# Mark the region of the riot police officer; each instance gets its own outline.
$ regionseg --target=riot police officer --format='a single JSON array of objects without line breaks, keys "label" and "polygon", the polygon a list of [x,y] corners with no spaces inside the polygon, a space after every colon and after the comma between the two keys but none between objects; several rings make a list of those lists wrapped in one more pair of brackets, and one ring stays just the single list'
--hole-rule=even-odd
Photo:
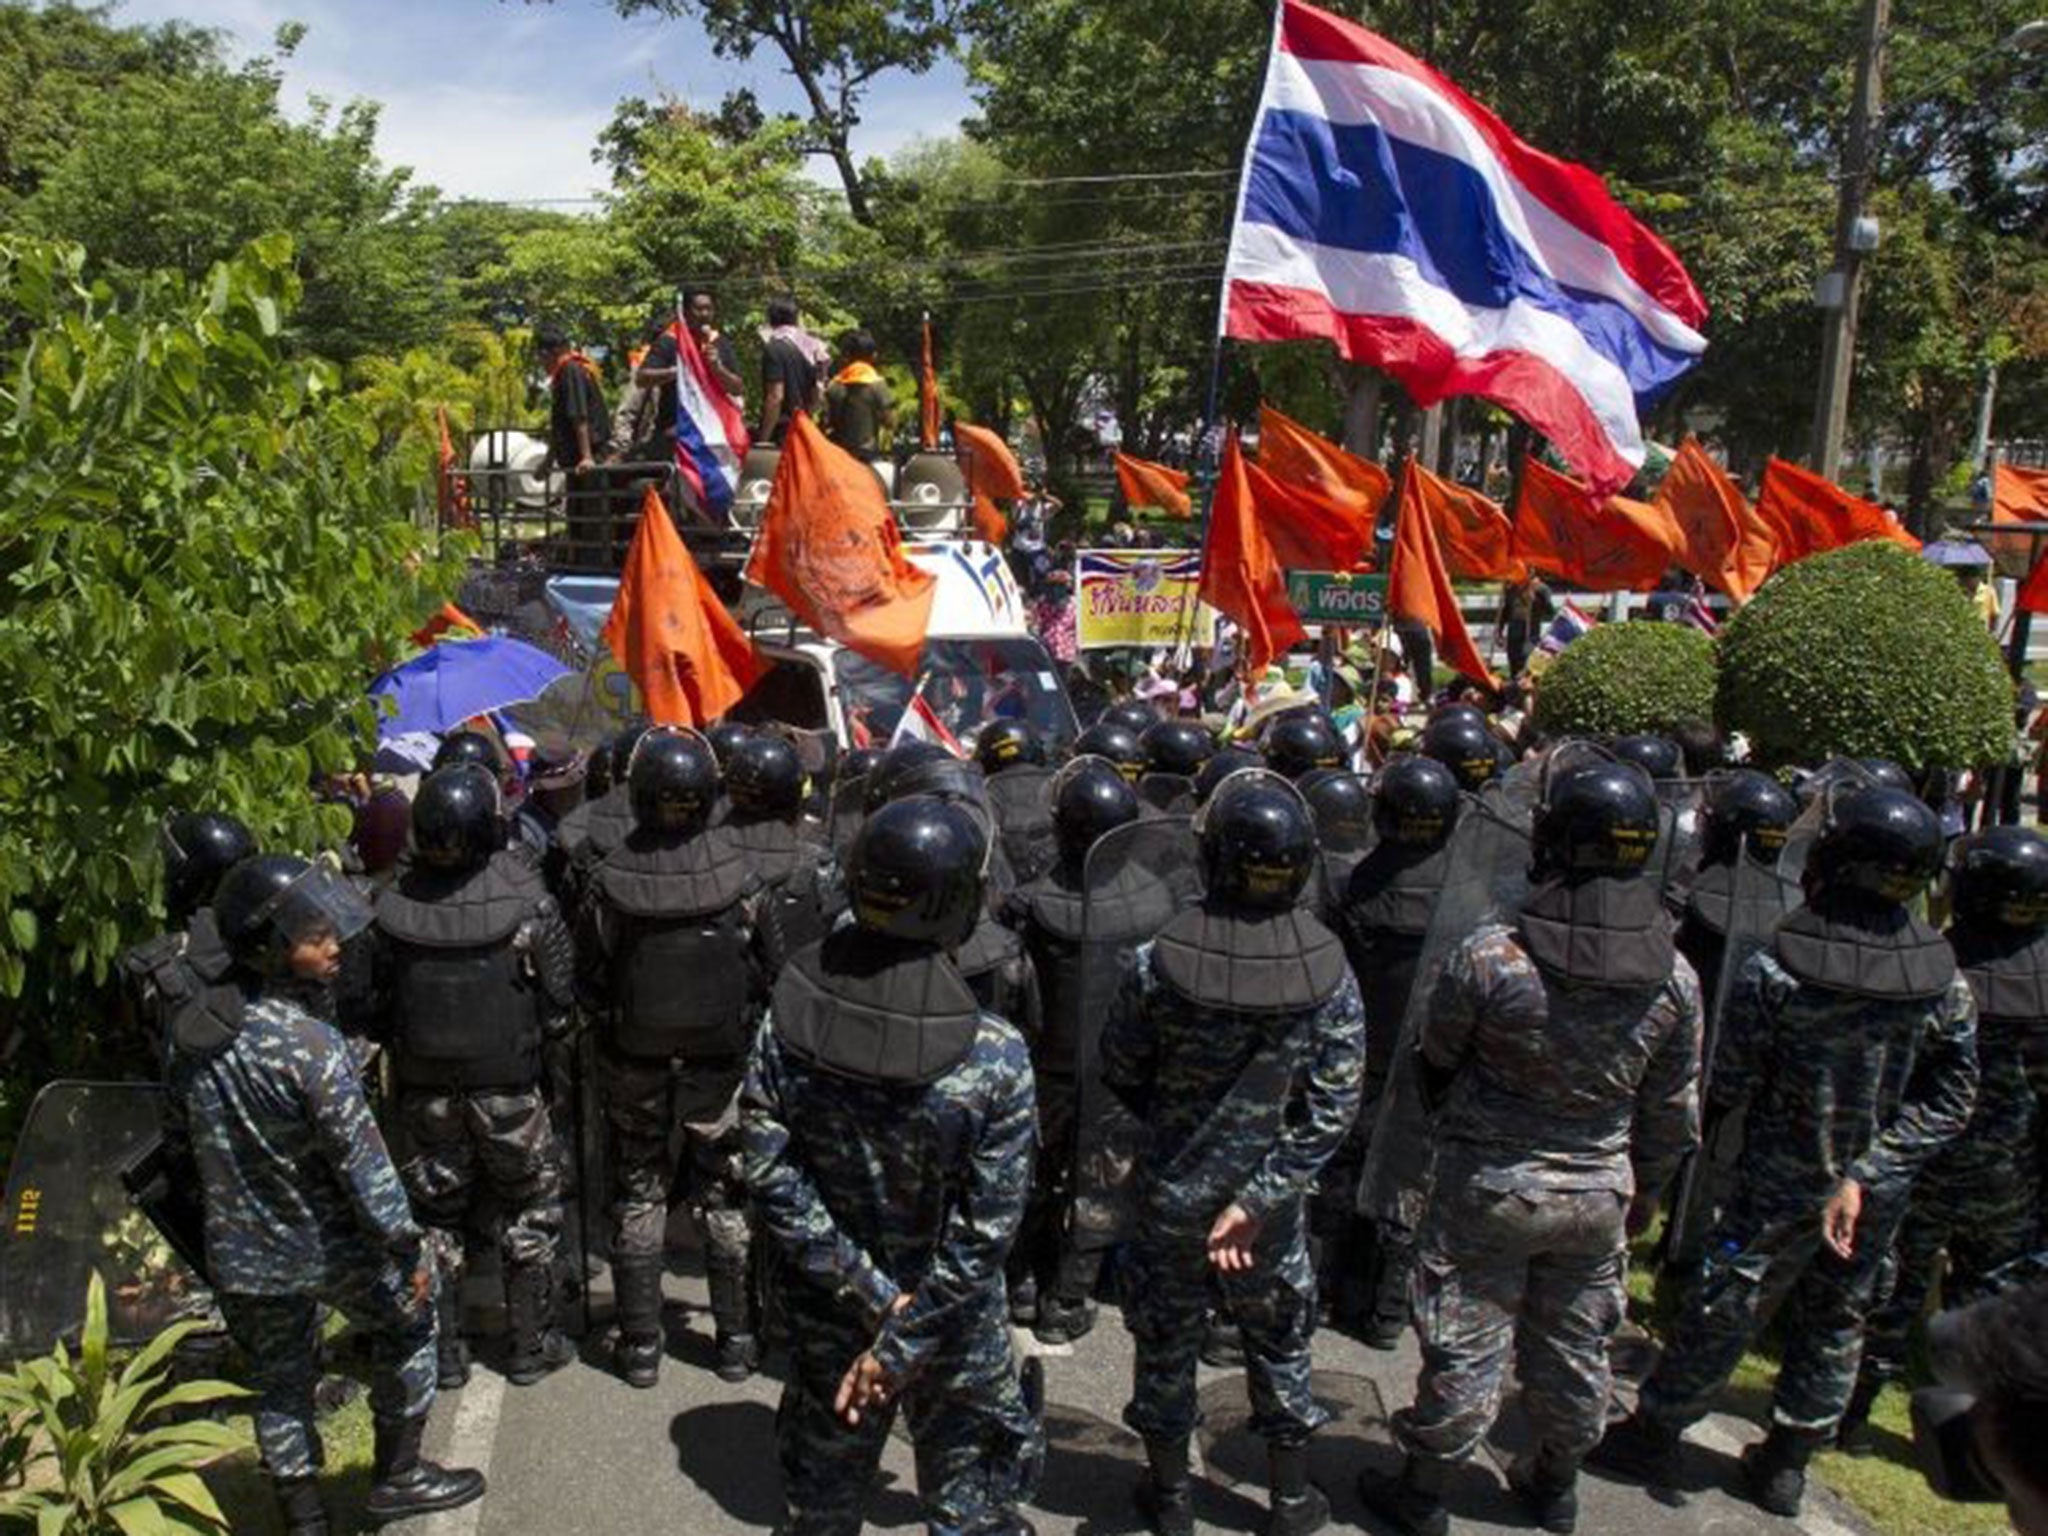
[{"label": "riot police officer", "polygon": [[847,865],[854,920],[796,956],[776,980],[770,1023],[756,1041],[743,1107],[747,1180],[765,1230],[781,1256],[793,1354],[776,1423],[789,1530],[824,1536],[853,1536],[900,1396],[916,1448],[920,1494],[932,1529],[1027,1533],[1016,1508],[1034,1491],[1043,1455],[1043,1431],[1023,1392],[1011,1346],[1001,1277],[1025,1207],[1034,1138],[1032,1075],[1025,1040],[1004,1021],[981,1009],[949,958],[982,914],[986,830],[965,806],[917,796],[880,807],[857,833]]},{"label": "riot police officer", "polygon": [[153,1076],[160,1070],[178,1015],[188,1009],[217,1013],[230,1023],[242,1007],[241,989],[233,978],[233,959],[222,942],[210,905],[216,885],[231,867],[258,852],[255,840],[241,820],[217,812],[182,812],[165,822],[161,837],[168,931],[125,952],[118,965],[123,979],[124,1020],[117,1048],[138,1072]]},{"label": "riot police officer", "polygon": [[1093,724],[1115,726],[1140,736],[1161,718],[1151,705],[1135,700],[1124,700],[1110,705],[1102,711]]},{"label": "riot police officer", "polygon": [[436,1388],[434,1272],[400,1178],[362,1092],[353,1057],[337,1030],[301,1006],[333,982],[343,944],[367,925],[369,910],[341,877],[298,858],[269,854],[243,860],[222,879],[213,899],[218,927],[248,1001],[233,1020],[187,1013],[174,1037],[167,1075],[166,1137],[174,1156],[195,1164],[204,1208],[206,1271],[228,1330],[251,1364],[257,1442],[292,1536],[326,1536],[330,1528],[317,1487],[322,1452],[313,1417],[322,1304],[361,1328],[370,1345],[375,1450],[366,1514],[375,1524],[467,1504],[485,1491],[479,1472],[443,1469],[419,1455]]},{"label": "riot police officer", "polygon": [[1938,819],[1919,799],[1898,790],[1866,787],[1833,794],[1802,873],[1805,901],[1780,923],[1771,945],[1745,962],[1725,1012],[1708,1099],[1708,1121],[1743,1108],[1746,1131],[1731,1204],[1707,1237],[1702,1268],[1632,1417],[1607,1433],[1595,1461],[1668,1487],[1676,1475],[1683,1430],[1707,1412],[1773,1300],[1789,1295],[1797,1325],[1786,1331],[1768,1437],[1743,1458],[1750,1496],[1773,1514],[1797,1514],[1812,1453],[1835,1433],[1854,1386],[1866,1309],[1915,1176],[1966,1125],[1977,1093],[1976,1006],[1948,943],[1909,906],[1938,870],[1944,845]]},{"label": "riot police officer", "polygon": [[751,733],[734,743],[724,767],[724,785],[729,806],[728,829],[748,858],[761,888],[755,913],[762,953],[772,975],[794,953],[823,936],[841,906],[832,859],[823,844],[804,835],[801,824],[807,792],[806,777],[796,747],[781,735]]},{"label": "riot police officer", "polygon": [[1465,791],[1475,794],[1501,772],[1497,740],[1475,708],[1471,713],[1443,713],[1426,724],[1416,748],[1424,756],[1440,762],[1452,771]]},{"label": "riot police officer", "polygon": [[1512,924],[1487,923],[1452,951],[1427,1003],[1415,1061],[1425,1101],[1435,1106],[1435,1193],[1424,1225],[1415,1291],[1424,1357],[1413,1406],[1394,1415],[1394,1436],[1405,1457],[1398,1476],[1364,1475],[1359,1490],[1368,1503],[1406,1531],[1439,1536],[1449,1527],[1441,1497],[1449,1471],[1473,1455],[1495,1416],[1512,1351],[1536,1443],[1510,1470],[1509,1484],[1548,1532],[1576,1528],[1578,1465],[1601,1436],[1611,1387],[1608,1347],[1625,1309],[1626,1217],[1637,1183],[1656,1191],[1695,1142],[1701,1002],[1691,967],[1678,953],[1655,879],[1645,879],[1658,837],[1659,807],[1650,778],[1636,768],[1612,763],[1570,771],[1551,785],[1534,819],[1530,891]]},{"label": "riot police officer", "polygon": [[1095,756],[1109,760],[1131,783],[1136,784],[1148,768],[1147,756],[1138,733],[1127,725],[1105,717],[1087,730],[1076,740],[1074,756]]},{"label": "riot police officer", "polygon": [[976,737],[974,755],[976,762],[990,779],[1012,769],[1045,766],[1046,754],[1043,740],[1026,721],[1014,719],[998,719],[988,723]]},{"label": "riot police officer", "polygon": [[1140,797],[1156,810],[1172,814],[1190,814],[1194,807],[1194,779],[1216,751],[1214,739],[1206,728],[1192,719],[1159,720],[1145,730],[1140,739],[1146,758],[1146,770],[1137,783]]},{"label": "riot police officer", "polygon": [[1620,736],[1614,740],[1610,749],[1615,760],[1640,767],[1656,782],[1674,781],[1683,777],[1685,764],[1681,750],[1675,741],[1665,736],[1649,733],[1633,733]]},{"label": "riot police officer", "polygon": [[400,877],[376,901],[374,972],[385,1038],[393,1049],[399,1115],[411,1154],[402,1171],[414,1207],[427,1226],[439,1276],[439,1385],[460,1388],[469,1378],[461,1305],[465,1234],[480,1196],[493,1208],[503,1271],[509,1344],[505,1375],[517,1385],[528,1385],[573,1359],[573,1349],[554,1326],[552,1273],[561,1233],[561,1153],[543,1084],[543,1045],[568,1030],[576,978],[569,930],[531,863],[501,845],[497,782],[479,766],[440,769],[424,781],[412,806],[412,857]]},{"label": "riot police officer", "polygon": [[1298,780],[1315,770],[1341,768],[1345,760],[1344,744],[1326,718],[1318,714],[1298,713],[1283,716],[1268,727],[1261,741],[1261,748],[1266,767],[1290,780]]},{"label": "riot police officer", "polygon": [[1243,1336],[1255,1432],[1268,1442],[1271,1513],[1265,1529],[1276,1536],[1303,1536],[1328,1522],[1329,1502],[1308,1480],[1308,1438],[1329,1416],[1310,1391],[1310,1345],[1316,1306],[1305,1209],[1313,1181],[1355,1118],[1365,1050],[1363,1008],[1340,943],[1299,901],[1316,867],[1312,817],[1293,787],[1267,773],[1235,775],[1205,806],[1197,825],[1205,895],[1139,950],[1130,986],[1104,1033],[1103,1081],[1150,1130],[1136,1174],[1136,1223],[1125,1317],[1136,1344],[1133,1391],[1124,1419],[1145,1438],[1148,1466],[1138,1498],[1155,1532],[1192,1531],[1189,1440],[1197,1420],[1196,1369],[1212,1272]]},{"label": "riot police officer", "polygon": [[749,1272],[750,1224],[738,1168],[737,1101],[747,1048],[764,1003],[765,981],[755,940],[754,897],[759,887],[746,853],[728,828],[712,825],[719,784],[715,754],[696,732],[663,727],[650,730],[636,746],[626,778],[634,828],[592,873],[583,973],[604,1018],[599,1070],[609,1131],[614,1224],[612,1251],[620,1374],[633,1387],[655,1386],[663,1353],[662,1282],[668,1194],[679,1170],[670,1148],[678,1138],[690,1181],[691,1209],[703,1240],[721,1379],[744,1380],[760,1361]]},{"label": "riot police officer", "polygon": [[1002,719],[987,724],[975,742],[975,760],[985,775],[987,806],[994,817],[1005,858],[1018,882],[1033,881],[1045,872],[1056,858],[1050,813],[1050,787],[1053,776],[1042,739],[1025,721]]}]

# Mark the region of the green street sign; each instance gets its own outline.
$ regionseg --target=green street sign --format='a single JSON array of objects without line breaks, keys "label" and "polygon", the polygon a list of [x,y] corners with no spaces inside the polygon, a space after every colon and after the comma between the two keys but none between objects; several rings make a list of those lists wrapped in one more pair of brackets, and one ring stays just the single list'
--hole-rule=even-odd
[{"label": "green street sign", "polygon": [[1327,572],[1289,570],[1286,574],[1288,601],[1304,623],[1356,626],[1377,625],[1386,618],[1386,576],[1379,574],[1356,575]]}]

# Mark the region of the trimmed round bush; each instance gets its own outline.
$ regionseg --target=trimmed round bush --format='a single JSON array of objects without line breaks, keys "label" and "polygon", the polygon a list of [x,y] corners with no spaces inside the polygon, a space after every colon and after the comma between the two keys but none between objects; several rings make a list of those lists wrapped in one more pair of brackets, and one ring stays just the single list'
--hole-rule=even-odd
[{"label": "trimmed round bush", "polygon": [[1745,733],[1761,766],[1814,765],[1838,755],[1887,757],[1909,768],[1969,769],[2006,761],[2012,744],[2014,692],[2002,655],[1954,576],[1893,542],[1872,540],[1803,560],[1779,572],[1728,622],[1721,636],[1717,718],[1725,730]]},{"label": "trimmed round bush", "polygon": [[1716,693],[1714,642],[1690,625],[1641,621],[1600,625],[1569,645],[1544,673],[1536,690],[1535,717],[1538,729],[1551,736],[1644,733],[1668,734],[1682,724],[1712,720]]}]

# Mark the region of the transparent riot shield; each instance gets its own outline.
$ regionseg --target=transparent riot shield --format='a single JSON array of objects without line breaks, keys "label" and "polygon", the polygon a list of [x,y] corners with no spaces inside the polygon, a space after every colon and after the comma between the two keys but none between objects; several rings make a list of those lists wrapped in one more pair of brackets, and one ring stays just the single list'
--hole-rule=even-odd
[{"label": "transparent riot shield", "polygon": [[1655,787],[1660,807],[1658,846],[1655,855],[1656,869],[1661,887],[1669,892],[1683,887],[1697,868],[1700,857],[1702,811],[1711,777],[1658,780]]},{"label": "transparent riot shield", "polygon": [[1374,833],[1371,811],[1372,793],[1369,781],[1364,776],[1346,773],[1320,783],[1306,797],[1316,825],[1319,859],[1318,876],[1313,888],[1319,903],[1317,911],[1334,921],[1354,869],[1372,845]]},{"label": "transparent riot shield", "polygon": [[162,1089],[147,1083],[55,1082],[38,1093],[15,1148],[8,1174],[5,1240],[0,1249],[0,1352],[15,1359],[43,1353],[82,1328],[89,1275],[96,1270],[106,1283],[111,1335],[115,1343],[140,1344],[179,1319],[208,1314],[212,1302],[204,1281],[130,1194],[130,1169],[166,1226],[180,1233],[179,1247],[192,1248],[201,1240],[194,1228],[189,1177],[153,1180],[151,1162],[161,1145]]},{"label": "transparent riot shield", "polygon": [[1793,787],[1803,809],[1791,828],[1777,863],[1780,875],[1797,886],[1801,880],[1810,847],[1830,821],[1835,806],[1844,796],[1867,789],[1884,787],[1881,779],[1854,759],[1837,758],[1799,779]]},{"label": "transparent riot shield", "polygon": [[1008,768],[986,780],[986,799],[1013,875],[1020,885],[1037,879],[1051,869],[1057,857],[1052,821],[1052,792],[1056,771],[1035,764]]},{"label": "transparent riot shield", "polygon": [[1123,1003],[1138,948],[1154,938],[1174,914],[1199,900],[1201,887],[1196,841],[1189,818],[1156,816],[1125,825],[1099,839],[1085,860],[1079,974],[1083,1027],[1076,1033],[1073,1246],[1101,1254],[1126,1231],[1131,1174],[1142,1143],[1142,1129],[1101,1081],[1101,1035]]},{"label": "transparent riot shield", "polygon": [[1195,782],[1191,776],[1148,771],[1140,777],[1136,787],[1140,800],[1154,812],[1171,816],[1191,816],[1196,806]]},{"label": "transparent riot shield", "polygon": [[864,774],[836,781],[832,788],[825,823],[827,841],[834,857],[843,867],[865,815],[864,803],[869,783],[869,775]]}]

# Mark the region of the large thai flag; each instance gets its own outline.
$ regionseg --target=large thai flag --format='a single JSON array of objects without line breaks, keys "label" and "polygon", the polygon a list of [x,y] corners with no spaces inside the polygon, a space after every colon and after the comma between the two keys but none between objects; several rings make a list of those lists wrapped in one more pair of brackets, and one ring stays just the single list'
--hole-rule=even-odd
[{"label": "large thai flag", "polygon": [[1225,277],[1222,332],[1251,340],[1330,339],[1346,357],[1385,368],[1425,406],[1457,393],[1483,396],[1519,414],[1550,439],[1596,492],[1625,486],[1645,457],[1639,414],[1701,356],[1705,303],[1673,251],[1616,203],[1595,173],[1533,149],[1447,79],[1383,38],[1297,0],[1283,0],[1260,110],[1250,139]]},{"label": "large thai flag", "polygon": [[751,444],[743,416],[710,370],[679,308],[674,330],[678,346],[676,441],[678,471],[706,510],[726,521],[738,486],[740,464]]}]

